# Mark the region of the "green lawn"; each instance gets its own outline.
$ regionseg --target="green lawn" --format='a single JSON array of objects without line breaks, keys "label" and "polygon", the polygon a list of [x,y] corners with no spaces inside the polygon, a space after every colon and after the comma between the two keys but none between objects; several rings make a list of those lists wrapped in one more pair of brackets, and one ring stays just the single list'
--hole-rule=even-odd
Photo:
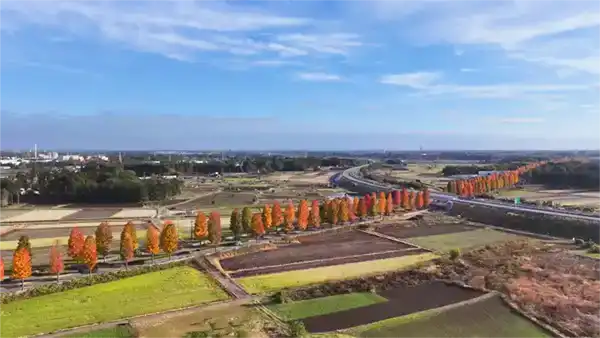
[{"label": "green lawn", "polygon": [[120,325],[112,328],[102,329],[96,330],[83,333],[79,333],[71,335],[67,335],[66,337],[71,338],[132,338],[133,336],[131,329],[128,325]]},{"label": "green lawn", "polygon": [[479,229],[475,230],[448,234],[408,238],[404,239],[409,243],[413,243],[422,247],[441,252],[445,252],[455,248],[464,249],[481,246],[498,242],[514,240],[528,238],[525,237],[489,229]]},{"label": "green lawn", "polygon": [[434,310],[430,310],[390,319],[350,329],[348,333],[361,337],[552,337],[547,332],[525,318],[514,312],[508,307],[503,302],[499,297],[494,297],[471,304],[460,306],[456,308],[441,312]]},{"label": "green lawn", "polygon": [[273,311],[287,320],[296,320],[316,316],[342,311],[366,306],[387,301],[387,299],[374,293],[365,292],[367,293],[354,293],[338,295],[281,304],[267,306]]},{"label": "green lawn", "polygon": [[168,310],[220,300],[227,299],[227,294],[205,275],[190,267],[185,266],[141,275],[116,281],[18,301],[2,305],[0,316],[2,323],[2,337],[12,337],[38,334],[88,324],[104,322],[132,316]]},{"label": "green lawn", "polygon": [[276,291],[283,289],[321,283],[332,280],[341,280],[355,278],[363,275],[367,275],[403,269],[410,267],[418,263],[438,258],[437,254],[425,253],[424,254],[404,256],[392,258],[339,265],[269,274],[239,278],[238,281],[249,293],[264,293]]}]

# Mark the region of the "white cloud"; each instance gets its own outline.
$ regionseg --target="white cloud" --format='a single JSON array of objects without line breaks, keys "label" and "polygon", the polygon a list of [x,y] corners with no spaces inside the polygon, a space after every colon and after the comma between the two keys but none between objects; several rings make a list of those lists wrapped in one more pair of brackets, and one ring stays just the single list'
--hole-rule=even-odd
[{"label": "white cloud", "polygon": [[441,82],[442,77],[440,73],[426,72],[418,72],[416,73],[410,73],[385,75],[380,78],[380,83],[385,84],[412,88],[420,91],[421,95],[460,95],[465,97],[484,98],[503,98],[516,97],[520,95],[534,93],[545,93],[590,90],[590,85],[569,84],[565,85],[541,84],[502,84],[480,85],[470,85],[448,84]]},{"label": "white cloud", "polygon": [[441,77],[440,74],[432,72],[414,72],[416,73],[393,74],[385,75],[380,78],[380,83],[392,85],[403,86],[409,87],[417,89],[422,89],[427,88]]},{"label": "white cloud", "polygon": [[502,123],[513,124],[534,124],[541,123],[545,122],[545,120],[541,118],[525,117],[512,117],[508,118],[503,118],[498,121]]},{"label": "white cloud", "polygon": [[461,68],[460,71],[463,72],[477,72],[478,70],[479,69],[471,68]]},{"label": "white cloud", "polygon": [[248,6],[227,5],[223,3],[200,1],[126,2],[112,1],[4,1],[2,8],[3,21],[13,30],[28,24],[56,27],[73,35],[88,38],[98,38],[106,42],[116,42],[128,48],[139,51],[160,54],[173,59],[191,61],[197,59],[201,53],[226,53],[238,56],[251,55],[263,55],[267,57],[292,57],[330,55],[347,55],[352,49],[363,46],[358,35],[340,32],[296,33],[300,30],[317,30],[326,23],[303,17],[282,15],[255,10]]},{"label": "white cloud", "polygon": [[371,9],[372,13],[386,24],[396,22],[401,25],[418,16],[419,20],[410,24],[410,29],[400,26],[401,33],[419,43],[444,43],[453,44],[455,51],[462,51],[469,46],[496,46],[506,51],[509,56],[551,67],[572,69],[600,76],[600,42],[597,38],[600,34],[600,2],[593,0],[580,0],[576,1],[558,0],[551,2],[540,0],[497,1],[451,0],[428,0],[424,1],[392,0],[364,0],[362,8],[366,10]]},{"label": "white cloud", "polygon": [[305,81],[322,82],[336,82],[343,81],[343,78],[340,76],[335,74],[321,73],[299,73],[298,75],[297,73],[298,78]]}]

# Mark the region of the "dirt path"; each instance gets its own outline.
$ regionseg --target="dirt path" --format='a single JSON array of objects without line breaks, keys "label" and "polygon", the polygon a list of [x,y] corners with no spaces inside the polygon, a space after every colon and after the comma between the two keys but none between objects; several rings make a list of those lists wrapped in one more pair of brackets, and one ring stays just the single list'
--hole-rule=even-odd
[{"label": "dirt path", "polygon": [[387,239],[394,242],[400,243],[411,246],[417,249],[427,250],[425,251],[431,252],[431,250],[424,248],[413,243],[412,243],[390,236],[380,233],[366,230],[362,230],[360,229],[357,231],[370,235],[382,238]]},{"label": "dirt path", "polygon": [[217,194],[223,191],[221,190],[223,189],[217,189],[217,190],[206,193],[201,194],[194,197],[181,202],[176,203],[174,204],[168,205],[168,208],[176,207],[182,205],[189,203],[208,196]]},{"label": "dirt path", "polygon": [[225,276],[219,271],[209,262],[207,260],[205,256],[197,256],[194,260],[194,262],[212,276],[223,288],[229,294],[236,299],[250,299],[253,297],[232,279]]}]

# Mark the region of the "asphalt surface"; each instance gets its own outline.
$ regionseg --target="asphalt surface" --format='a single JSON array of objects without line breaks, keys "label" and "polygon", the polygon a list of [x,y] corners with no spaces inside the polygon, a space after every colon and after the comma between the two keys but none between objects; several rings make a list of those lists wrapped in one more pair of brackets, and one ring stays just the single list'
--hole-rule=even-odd
[{"label": "asphalt surface", "polygon": [[[474,205],[478,205],[514,211],[542,214],[568,218],[586,220],[600,222],[600,215],[579,213],[574,211],[569,211],[557,210],[550,208],[542,208],[531,206],[517,206],[496,201],[492,202],[481,199],[465,199],[452,195],[444,194],[436,192],[431,192],[429,196],[440,201],[451,201],[454,203],[458,203]],[[395,189],[392,186],[383,184],[370,180],[364,178],[360,172],[361,168],[367,165],[346,169],[341,175],[345,179],[360,185],[379,190],[389,191]]]}]

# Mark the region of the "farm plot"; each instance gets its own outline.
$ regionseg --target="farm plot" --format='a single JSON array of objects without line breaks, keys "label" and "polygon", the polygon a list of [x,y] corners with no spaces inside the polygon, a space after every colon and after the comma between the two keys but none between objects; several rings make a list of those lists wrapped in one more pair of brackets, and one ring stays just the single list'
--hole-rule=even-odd
[{"label": "farm plot", "polygon": [[82,325],[109,321],[142,314],[156,312],[219,300],[227,299],[227,294],[205,275],[190,267],[180,267],[127,278],[120,280],[67,291],[3,304],[0,316],[2,323],[2,337],[27,336]]},{"label": "farm plot", "polygon": [[551,337],[552,335],[548,332],[506,306],[498,295],[487,299],[482,299],[470,304],[461,305],[444,311],[431,310],[389,319],[360,327],[350,329],[348,333],[358,337],[499,337]]},{"label": "farm plot", "polygon": [[209,195],[198,198],[177,206],[177,210],[192,209],[202,209],[222,207],[238,207],[248,205],[252,205],[254,201],[255,195],[254,193],[246,192],[220,192],[218,193]]},{"label": "farm plot", "polygon": [[412,248],[411,246],[399,243],[351,230],[341,232],[321,234],[299,237],[300,244],[293,244],[281,247],[277,249],[266,252],[258,252],[234,257],[221,260],[221,266],[226,270],[234,272],[237,270],[251,270],[259,267],[274,266],[325,259],[342,258],[348,256],[362,255],[383,252],[397,251]]},{"label": "farm plot", "polygon": [[72,214],[77,213],[80,209],[39,209],[35,210],[32,210],[28,212],[16,215],[12,217],[2,220],[9,222],[21,222],[44,221],[54,221],[59,220]]},{"label": "farm plot", "polygon": [[524,239],[525,237],[488,229],[479,229],[477,230],[467,231],[436,235],[407,238],[406,241],[418,245],[422,247],[440,252],[448,251],[452,249],[467,249],[486,245],[500,242],[504,242],[514,240]]},{"label": "farm plot", "polygon": [[64,217],[60,219],[64,221],[73,220],[98,219],[108,218],[122,211],[122,208],[86,208]]},{"label": "farm plot", "polygon": [[305,318],[303,322],[309,332],[326,332],[344,329],[376,322],[391,318],[405,315],[448,305],[479,297],[484,293],[475,290],[462,288],[440,282],[432,282],[411,287],[395,288],[380,292],[379,295],[387,299],[389,301],[376,304],[314,317]]},{"label": "farm plot", "polygon": [[476,228],[459,224],[443,224],[431,225],[433,224],[422,225],[406,226],[394,224],[377,227],[376,232],[396,238],[405,238],[438,235],[456,233],[475,230]]},{"label": "farm plot", "polygon": [[124,209],[112,215],[111,218],[146,218],[155,217],[156,215],[156,210],[154,209]]},{"label": "farm plot", "polygon": [[417,264],[438,258],[440,256],[430,253],[423,253],[391,258],[366,261],[301,270],[246,277],[237,280],[249,293],[266,293],[289,288],[318,284],[330,281],[337,281],[378,274],[387,272],[407,269]]}]

